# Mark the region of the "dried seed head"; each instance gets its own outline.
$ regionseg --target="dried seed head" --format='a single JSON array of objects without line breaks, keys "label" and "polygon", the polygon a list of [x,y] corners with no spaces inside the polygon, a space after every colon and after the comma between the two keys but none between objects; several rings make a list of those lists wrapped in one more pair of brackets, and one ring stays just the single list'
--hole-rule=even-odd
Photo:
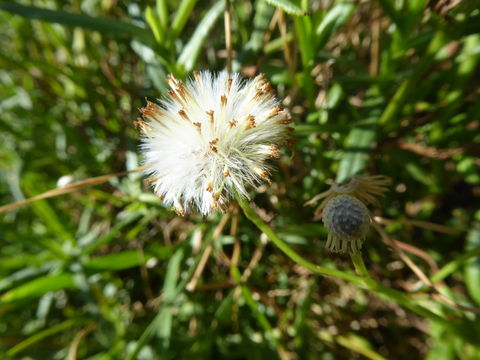
[{"label": "dried seed head", "polygon": [[355,253],[360,250],[370,225],[370,219],[369,212],[365,204],[353,196],[347,195],[340,195],[331,199],[324,208],[322,216],[323,222],[329,233],[326,247],[335,252],[344,252]]},{"label": "dried seed head", "polygon": [[366,205],[378,205],[377,197],[383,195],[388,189],[387,187],[391,182],[390,178],[380,175],[374,176],[355,176],[345,182],[333,184],[330,189],[317,195],[304,205],[313,205],[321,200],[320,204],[315,211],[315,219],[322,219],[329,233],[327,241],[326,247],[335,252],[347,252],[354,253],[360,250],[370,223],[370,217]]},{"label": "dried seed head", "polygon": [[329,189],[315,196],[304,205],[313,205],[322,200],[320,204],[315,211],[315,216],[317,219],[321,218],[322,213],[329,200],[339,195],[346,194],[356,197],[366,205],[378,205],[377,197],[382,195],[388,190],[388,186],[391,182],[391,179],[383,175],[367,176],[364,175],[360,176],[355,176],[344,182],[340,183],[333,183]]}]

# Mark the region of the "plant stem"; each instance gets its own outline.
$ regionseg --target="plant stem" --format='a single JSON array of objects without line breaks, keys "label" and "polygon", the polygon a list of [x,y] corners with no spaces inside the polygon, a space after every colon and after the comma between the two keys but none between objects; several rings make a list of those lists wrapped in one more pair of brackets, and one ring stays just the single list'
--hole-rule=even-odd
[{"label": "plant stem", "polygon": [[261,231],[267,235],[274,244],[296,263],[303,266],[311,271],[321,275],[336,277],[353,283],[359,285],[363,284],[363,280],[356,275],[345,273],[341,271],[320,266],[312,263],[305,259],[297,253],[286,243],[278,237],[275,233],[255,212],[250,206],[247,200],[240,196],[236,196],[239,204],[248,219],[254,223]]},{"label": "plant stem", "polygon": [[364,262],[360,251],[357,252],[351,255],[351,259],[356,271],[359,276],[367,278],[370,278],[370,276]]},{"label": "plant stem", "polygon": [[407,294],[383,285],[369,277],[361,256],[352,257],[354,264],[359,272],[364,278],[338,270],[324,267],[311,263],[296,252],[286,243],[278,237],[274,231],[261,219],[251,207],[247,200],[236,194],[236,198],[246,217],[256,225],[262,232],[266,234],[275,245],[296,263],[306,268],[319,275],[329,276],[342,279],[371,291],[380,297],[385,297],[426,318],[439,323],[449,328],[453,327],[449,321],[427,309],[415,303],[415,300],[411,298]]}]

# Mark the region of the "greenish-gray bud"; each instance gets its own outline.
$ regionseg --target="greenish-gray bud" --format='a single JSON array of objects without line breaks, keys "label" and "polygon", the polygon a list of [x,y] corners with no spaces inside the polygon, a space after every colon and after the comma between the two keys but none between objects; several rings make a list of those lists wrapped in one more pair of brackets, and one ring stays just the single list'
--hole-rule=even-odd
[{"label": "greenish-gray bud", "polygon": [[330,199],[324,208],[322,216],[323,222],[329,233],[326,247],[335,252],[344,252],[355,253],[360,250],[370,225],[370,217],[368,209],[363,202],[352,196],[343,194]]}]

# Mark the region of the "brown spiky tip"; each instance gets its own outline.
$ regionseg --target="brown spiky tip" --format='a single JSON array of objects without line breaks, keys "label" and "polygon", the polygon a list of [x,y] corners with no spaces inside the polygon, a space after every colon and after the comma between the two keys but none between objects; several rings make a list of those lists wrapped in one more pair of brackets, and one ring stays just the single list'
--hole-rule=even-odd
[{"label": "brown spiky tip", "polygon": [[256,128],[255,116],[251,115],[248,115],[245,121],[246,121],[247,125],[246,124],[246,129]]},{"label": "brown spiky tip", "polygon": [[275,91],[269,82],[267,82],[264,87],[264,91],[270,95],[272,95],[272,97],[275,93]]},{"label": "brown spiky tip", "polygon": [[177,199],[174,204],[174,209],[177,215],[180,216],[185,216],[185,211],[179,200]]},{"label": "brown spiky tip", "polygon": [[212,125],[214,121],[214,110],[208,110],[210,111],[206,111],[206,115],[207,114],[209,118],[209,121]]},{"label": "brown spiky tip", "polygon": [[220,198],[221,194],[217,193],[213,194],[212,193],[211,205],[213,209],[218,210],[222,210],[222,206],[219,200],[220,200]]},{"label": "brown spiky tip", "polygon": [[189,118],[185,111],[185,110],[182,109],[178,111],[178,114],[185,120],[189,121]]},{"label": "brown spiky tip", "polygon": [[223,95],[221,97],[221,104],[222,106],[226,106],[227,102],[228,101],[227,96]]},{"label": "brown spiky tip", "polygon": [[229,120],[228,126],[229,124],[229,128],[231,128],[237,125],[238,121],[234,119],[233,118],[230,122]]},{"label": "brown spiky tip", "polygon": [[279,149],[276,145],[272,144],[270,145],[269,146],[269,155],[274,158],[280,158],[281,155]]},{"label": "brown spiky tip", "polygon": [[219,140],[220,139],[216,138],[209,142],[209,145],[212,152],[216,153],[218,152],[218,148],[215,146],[218,142]]},{"label": "brown spiky tip", "polygon": [[227,92],[230,92],[233,80],[232,78],[228,78],[227,81]]},{"label": "brown spiky tip", "polygon": [[151,128],[144,120],[138,117],[136,121],[134,121],[134,125],[140,133],[145,135],[149,133],[151,130]]},{"label": "brown spiky tip", "polygon": [[139,109],[139,111],[145,119],[146,118],[150,117],[153,115],[160,115],[161,113],[160,108],[155,104],[149,101],[147,101],[147,105],[144,107]]},{"label": "brown spiky tip", "polygon": [[172,74],[168,74],[166,80],[170,87],[174,88],[178,86],[181,82]]},{"label": "brown spiky tip", "polygon": [[175,91],[169,89],[168,94],[172,99],[173,100],[180,105],[183,105],[183,101],[182,100]]},{"label": "brown spiky tip", "polygon": [[254,83],[258,83],[259,86],[264,86],[264,85],[269,83],[267,79],[263,73],[261,73],[255,77],[253,81]]},{"label": "brown spiky tip", "polygon": [[253,99],[255,100],[259,100],[261,98],[265,95],[265,92],[261,89],[257,89],[256,93],[255,94]]},{"label": "brown spiky tip", "polygon": [[274,123],[281,125],[287,125],[292,123],[292,122],[291,118],[283,118],[285,119],[278,120]]},{"label": "brown spiky tip", "polygon": [[267,170],[259,168],[255,168],[254,170],[258,175],[259,177],[265,181],[270,185],[272,183]]},{"label": "brown spiky tip", "polygon": [[268,119],[270,119],[276,116],[281,112],[284,110],[282,106],[278,105],[274,106],[276,107],[273,107],[270,113],[267,118]]},{"label": "brown spiky tip", "polygon": [[178,216],[183,216],[181,217],[185,216],[185,210],[182,208],[174,208],[175,212]]},{"label": "brown spiky tip", "polygon": [[189,93],[184,83],[179,83],[177,88],[175,90],[179,97],[184,101],[188,100],[187,99],[187,95],[189,95]]},{"label": "brown spiky tip", "polygon": [[193,74],[194,77],[196,82],[199,84],[201,84],[201,79],[200,75],[198,71],[194,71]]}]

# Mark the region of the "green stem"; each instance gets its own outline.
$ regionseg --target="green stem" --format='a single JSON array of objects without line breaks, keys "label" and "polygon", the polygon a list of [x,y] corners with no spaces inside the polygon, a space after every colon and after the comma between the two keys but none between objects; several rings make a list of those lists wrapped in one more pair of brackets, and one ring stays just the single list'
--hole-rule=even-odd
[{"label": "green stem", "polygon": [[351,254],[351,259],[356,271],[359,276],[367,278],[370,278],[370,276],[364,262],[360,251],[353,254]]},{"label": "green stem", "polygon": [[[274,231],[261,219],[251,207],[247,200],[236,194],[236,198],[246,217],[256,225],[262,232],[266,234],[275,245],[289,257],[298,264],[306,268],[319,275],[329,276],[342,279],[371,291],[378,296],[383,296],[426,318],[439,323],[448,328],[452,328],[450,322],[438,315],[420,305],[416,304],[414,299],[410,298],[406,293],[390,288],[379,283],[369,277],[361,277],[351,274],[345,273],[339,270],[324,267],[311,263],[296,252],[286,243],[278,237]],[[366,271],[365,265],[356,258],[354,262],[361,270],[363,264],[364,271]]]},{"label": "green stem", "polygon": [[286,243],[278,237],[275,233],[255,212],[250,206],[247,200],[240,196],[236,196],[238,202],[248,219],[254,223],[262,232],[266,234],[273,243],[289,257],[295,262],[301,265],[315,273],[322,275],[334,277],[342,279],[361,286],[363,283],[363,279],[355,275],[346,273],[339,270],[323,267],[312,263],[305,259],[297,253]]}]

